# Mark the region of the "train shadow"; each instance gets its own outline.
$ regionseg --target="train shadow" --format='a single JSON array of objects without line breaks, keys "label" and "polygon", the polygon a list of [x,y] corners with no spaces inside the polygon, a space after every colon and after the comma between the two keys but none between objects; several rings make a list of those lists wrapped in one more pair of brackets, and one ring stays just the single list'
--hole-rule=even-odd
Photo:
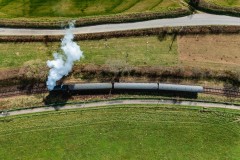
[{"label": "train shadow", "polygon": [[69,100],[73,98],[75,97],[73,96],[81,96],[90,95],[94,96],[103,95],[119,95],[123,96],[125,95],[131,97],[139,96],[156,98],[163,97],[175,99],[178,98],[197,99],[198,95],[197,93],[187,92],[166,91],[160,91],[154,90],[156,91],[148,90],[118,90],[114,89],[116,90],[86,90],[76,91],[78,90],[72,91],[67,90],[65,91],[51,91],[44,99],[44,104],[55,108],[55,110],[59,110],[59,109],[67,104],[68,104]]},{"label": "train shadow", "polygon": [[56,110],[60,110],[58,109],[66,105],[69,100],[72,96],[72,95],[67,92],[49,92],[49,93],[44,99],[44,104],[50,106],[54,107],[55,109]]},{"label": "train shadow", "polygon": [[115,91],[111,94],[121,94],[136,95],[140,95],[149,96],[158,97],[175,98],[181,98],[192,99],[196,99],[198,98],[198,94],[197,93],[185,92],[179,92],[163,91],[154,91],[156,92],[148,91],[139,91],[141,92],[137,91]]},{"label": "train shadow", "polygon": [[122,95],[139,96],[149,96],[158,97],[160,96],[170,98],[183,98],[192,99],[196,99],[198,98],[198,94],[197,93],[187,92],[179,92],[173,91],[175,92],[167,91],[157,91],[139,90],[107,90],[101,91],[96,90],[92,91],[75,91],[71,92],[71,96],[91,95]]}]

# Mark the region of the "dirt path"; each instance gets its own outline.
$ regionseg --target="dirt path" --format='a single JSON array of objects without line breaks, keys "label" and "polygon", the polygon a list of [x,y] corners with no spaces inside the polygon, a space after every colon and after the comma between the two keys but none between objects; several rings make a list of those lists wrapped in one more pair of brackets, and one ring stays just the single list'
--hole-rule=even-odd
[{"label": "dirt path", "polygon": [[[192,106],[196,106],[210,108],[218,108],[233,109],[240,110],[240,104],[238,107],[237,105],[221,104],[212,103],[202,102],[183,101],[167,100],[114,100],[112,101],[107,101],[90,103],[82,104],[77,104],[64,106],[50,107],[46,107],[30,109],[19,110],[17,111],[12,111],[8,112],[8,116],[18,115],[36,113],[49,111],[66,110],[70,109],[87,108],[93,107],[110,106],[128,104],[156,104],[177,105]],[[0,113],[0,117],[4,117],[6,115],[2,113],[1,115]]]}]

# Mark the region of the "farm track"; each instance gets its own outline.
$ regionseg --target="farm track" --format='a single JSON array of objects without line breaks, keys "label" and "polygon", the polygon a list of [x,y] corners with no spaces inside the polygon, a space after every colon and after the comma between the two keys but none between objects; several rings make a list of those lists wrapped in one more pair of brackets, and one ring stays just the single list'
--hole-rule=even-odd
[{"label": "farm track", "polygon": [[[190,26],[202,26],[217,25],[240,26],[240,18],[236,17],[226,16],[220,15],[206,14],[201,13],[199,14],[195,14],[188,16],[177,18],[160,19],[152,20],[137,22],[128,23],[110,24],[96,25],[84,27],[78,27],[73,29],[73,34],[81,34],[96,33],[100,33],[118,31],[134,30],[141,29],[148,29],[166,27]],[[66,31],[63,29],[23,29],[15,28],[17,29],[11,28],[0,28],[0,35],[3,36],[27,36],[50,35],[64,35]]]},{"label": "farm track", "polygon": [[[16,96],[25,95],[31,95],[43,93],[47,93],[49,92],[46,87],[39,87],[41,88],[25,89],[20,89],[5,91],[0,91],[0,98],[4,98]],[[204,94],[215,95],[224,96],[234,98],[240,98],[240,91],[237,89],[232,89],[218,88],[204,87]]]},{"label": "farm track", "polygon": [[54,111],[64,110],[75,109],[85,108],[98,107],[116,106],[119,105],[135,105],[142,104],[140,105],[146,104],[146,105],[150,104],[159,105],[170,105],[189,106],[194,106],[203,107],[203,112],[205,108],[216,108],[231,109],[240,110],[240,106],[239,105],[229,104],[218,103],[204,102],[197,102],[185,100],[166,100],[162,99],[156,100],[146,100],[132,99],[130,100],[109,100],[97,102],[83,103],[79,103],[63,106],[52,106],[36,108],[32,108],[26,109],[9,111],[0,113],[0,117],[12,116],[16,115],[29,114],[45,112]]}]

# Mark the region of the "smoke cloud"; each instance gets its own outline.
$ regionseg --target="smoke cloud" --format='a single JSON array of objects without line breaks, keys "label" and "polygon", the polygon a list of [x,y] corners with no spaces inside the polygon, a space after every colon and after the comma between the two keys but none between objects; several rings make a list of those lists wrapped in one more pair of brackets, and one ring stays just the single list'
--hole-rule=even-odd
[{"label": "smoke cloud", "polygon": [[73,42],[74,35],[73,35],[72,31],[74,27],[74,23],[72,22],[73,23],[69,23],[69,27],[66,31],[66,33],[63,39],[62,38],[61,46],[62,54],[58,53],[57,52],[53,54],[54,60],[49,60],[47,61],[47,65],[50,69],[47,82],[46,83],[49,90],[53,90],[56,85],[56,82],[62,78],[63,76],[67,76],[70,71],[71,71],[74,64],[74,62],[79,60],[83,57],[83,53],[80,49],[80,46],[75,42]]}]

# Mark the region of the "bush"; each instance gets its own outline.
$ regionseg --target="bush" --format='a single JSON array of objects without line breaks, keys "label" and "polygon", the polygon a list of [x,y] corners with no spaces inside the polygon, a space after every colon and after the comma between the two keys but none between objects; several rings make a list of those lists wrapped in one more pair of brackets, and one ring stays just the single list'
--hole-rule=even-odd
[{"label": "bush", "polygon": [[[169,77],[167,78],[186,79],[194,79],[199,80],[203,79],[208,80],[212,80],[212,79],[221,81],[228,82],[237,86],[240,86],[239,76],[239,72],[227,71],[216,71],[205,69],[190,67],[185,67],[178,66],[174,67],[133,67],[128,71],[129,75],[129,76],[136,77],[146,77],[155,79],[158,78],[164,78]],[[89,73],[96,73],[90,78],[98,79],[99,76],[103,74],[102,72],[98,72],[94,70],[89,69],[89,67],[85,67],[87,68],[82,68],[82,70],[81,74],[86,75],[84,74],[89,75]],[[115,75],[111,68],[103,67],[99,67],[98,70],[100,70],[104,71],[104,76],[110,76],[109,79],[114,78]],[[125,76],[124,74],[117,75],[120,80],[121,76]],[[74,70],[73,74],[78,74],[78,72]],[[86,80],[90,77],[85,76]]]}]

